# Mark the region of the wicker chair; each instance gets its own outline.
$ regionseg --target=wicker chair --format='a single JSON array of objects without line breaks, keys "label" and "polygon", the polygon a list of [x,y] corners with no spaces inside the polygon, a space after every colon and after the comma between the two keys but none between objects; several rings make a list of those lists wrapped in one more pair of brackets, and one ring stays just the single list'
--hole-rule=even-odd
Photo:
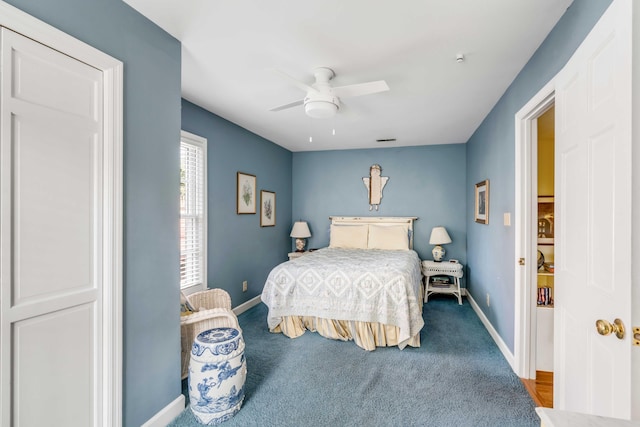
[{"label": "wicker chair", "polygon": [[235,314],[231,309],[231,299],[228,293],[222,289],[209,289],[209,290],[198,292],[190,295],[187,299],[190,304],[196,311],[191,314],[181,315],[181,375],[183,379],[187,377],[190,358],[191,347],[196,336],[203,331],[214,328],[221,327],[232,327],[240,330],[237,318]]}]

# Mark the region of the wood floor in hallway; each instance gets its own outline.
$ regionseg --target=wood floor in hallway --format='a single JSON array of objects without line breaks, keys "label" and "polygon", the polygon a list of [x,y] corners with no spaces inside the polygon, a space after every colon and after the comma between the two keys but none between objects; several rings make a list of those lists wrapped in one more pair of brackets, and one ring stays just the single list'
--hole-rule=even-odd
[{"label": "wood floor in hallway", "polygon": [[530,379],[522,379],[522,381],[530,395],[536,404],[538,406],[550,408],[553,408],[553,372],[541,371],[536,371],[536,380]]}]

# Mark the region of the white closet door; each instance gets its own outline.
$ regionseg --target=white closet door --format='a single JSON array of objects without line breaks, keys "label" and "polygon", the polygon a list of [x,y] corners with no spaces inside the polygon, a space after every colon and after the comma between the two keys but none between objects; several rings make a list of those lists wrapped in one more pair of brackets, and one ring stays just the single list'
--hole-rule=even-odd
[{"label": "white closet door", "polygon": [[3,382],[1,397],[4,410],[10,409],[11,424],[15,426],[53,425],[58,426],[89,426],[98,424],[101,418],[102,380],[102,306],[103,156],[102,72],[81,62],[2,27],[1,38],[0,182],[2,190],[0,198],[0,269],[2,276],[0,318],[1,323],[0,356]]}]

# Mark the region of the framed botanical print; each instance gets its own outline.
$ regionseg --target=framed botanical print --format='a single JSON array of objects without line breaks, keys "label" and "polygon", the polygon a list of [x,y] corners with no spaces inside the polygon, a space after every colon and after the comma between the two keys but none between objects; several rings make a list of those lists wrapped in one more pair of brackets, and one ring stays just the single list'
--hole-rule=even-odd
[{"label": "framed botanical print", "polygon": [[276,218],[276,193],[271,191],[261,190],[260,199],[260,227],[266,227],[275,226]]},{"label": "framed botanical print", "polygon": [[475,209],[474,216],[475,222],[483,224],[489,224],[489,180],[485,180],[475,184]]},{"label": "framed botanical print", "polygon": [[237,172],[237,214],[256,214],[256,177],[257,176],[240,172]]}]

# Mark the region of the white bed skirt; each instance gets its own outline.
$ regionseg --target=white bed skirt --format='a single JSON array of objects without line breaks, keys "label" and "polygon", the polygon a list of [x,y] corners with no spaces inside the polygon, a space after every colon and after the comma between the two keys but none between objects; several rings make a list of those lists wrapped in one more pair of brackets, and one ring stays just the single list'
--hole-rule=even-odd
[{"label": "white bed skirt", "polygon": [[[269,330],[274,333],[281,333],[290,338],[296,338],[304,334],[307,330],[318,333],[325,338],[347,341],[352,340],[360,347],[369,351],[375,350],[376,347],[397,346],[402,350],[405,346],[420,347],[420,333],[402,342],[398,341],[399,327],[373,322],[350,321],[331,319],[326,319],[310,316],[284,316],[280,324]],[[423,301],[423,290],[421,286],[420,291],[420,301]]]},{"label": "white bed skirt", "polygon": [[272,329],[271,332],[282,333],[290,338],[296,338],[304,334],[306,330],[319,333],[322,337],[345,341],[352,340],[360,347],[369,351],[375,350],[376,347],[397,346],[402,349],[407,345],[414,347],[420,347],[420,333],[403,342],[398,342],[399,329],[395,326],[369,322],[336,320],[332,319],[325,319],[308,316],[286,316],[279,325]]}]

